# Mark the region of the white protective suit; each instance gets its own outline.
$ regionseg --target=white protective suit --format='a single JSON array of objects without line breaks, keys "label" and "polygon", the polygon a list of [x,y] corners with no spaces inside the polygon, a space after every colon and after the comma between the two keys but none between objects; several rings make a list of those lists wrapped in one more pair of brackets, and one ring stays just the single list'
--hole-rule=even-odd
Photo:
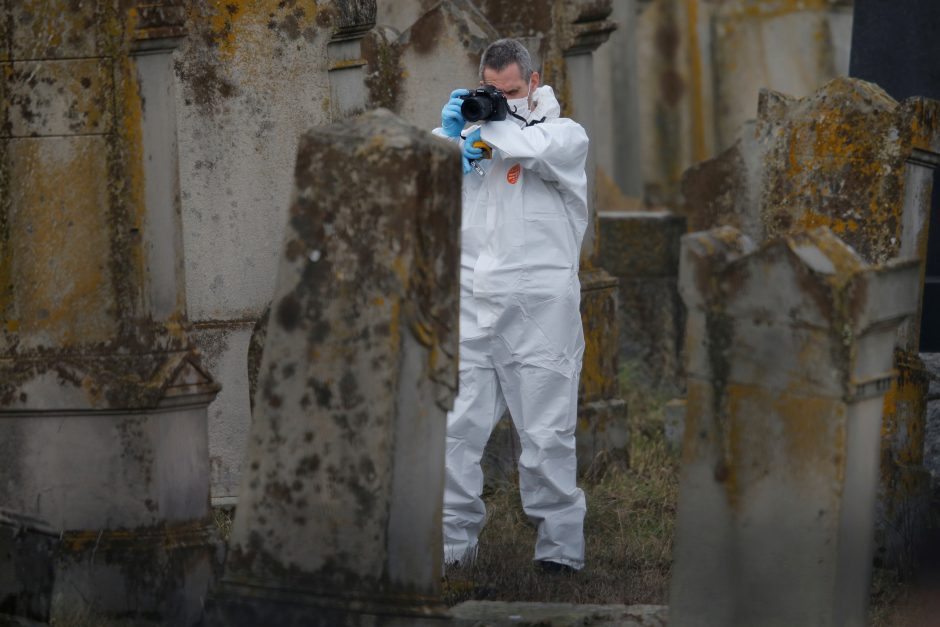
[{"label": "white protective suit", "polygon": [[[478,161],[487,174],[468,173],[463,178],[459,372],[459,393],[452,412],[448,413],[444,513],[445,561],[458,561],[473,555],[484,520],[482,455],[493,428],[508,407],[521,441],[519,468],[521,497],[525,512],[539,526],[534,560],[557,562],[580,570],[584,563],[583,521],[586,509],[584,494],[576,485],[575,433],[578,383],[584,347],[580,312],[579,253],[588,218],[585,166],[589,140],[582,126],[559,115],[561,110],[550,86],[537,88],[528,120],[548,119],[526,128],[513,117],[481,125],[481,139],[494,148],[492,159]],[[464,138],[476,127],[463,131]]]}]

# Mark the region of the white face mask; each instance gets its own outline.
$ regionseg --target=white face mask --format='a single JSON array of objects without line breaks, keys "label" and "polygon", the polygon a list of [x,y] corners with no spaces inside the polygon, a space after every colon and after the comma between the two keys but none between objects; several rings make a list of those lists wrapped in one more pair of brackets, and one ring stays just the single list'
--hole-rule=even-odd
[{"label": "white face mask", "polygon": [[507,102],[509,110],[519,116],[527,119],[529,115],[528,96],[515,99],[507,99]]}]

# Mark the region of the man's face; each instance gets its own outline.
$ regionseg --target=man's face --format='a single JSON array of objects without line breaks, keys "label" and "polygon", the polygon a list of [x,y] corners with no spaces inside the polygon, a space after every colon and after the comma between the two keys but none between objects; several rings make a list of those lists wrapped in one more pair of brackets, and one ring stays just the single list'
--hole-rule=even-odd
[{"label": "man's face", "polygon": [[516,99],[528,96],[529,107],[532,107],[532,96],[539,83],[539,76],[537,72],[533,73],[528,83],[523,79],[520,66],[516,63],[512,63],[501,70],[497,70],[487,67],[483,71],[483,79],[480,85],[491,85],[503,92],[507,99]]}]

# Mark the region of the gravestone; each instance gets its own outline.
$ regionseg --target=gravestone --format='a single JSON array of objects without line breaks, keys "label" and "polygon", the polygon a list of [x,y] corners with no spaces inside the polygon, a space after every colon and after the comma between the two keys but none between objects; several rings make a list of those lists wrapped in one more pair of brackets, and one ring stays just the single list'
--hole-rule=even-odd
[{"label": "gravestone", "polygon": [[[940,5],[929,0],[913,0],[903,3],[885,3],[869,0],[855,0],[850,75],[877,83],[896,100],[917,96],[940,99],[940,67],[936,62],[940,44],[936,34],[940,26]],[[935,185],[932,197],[924,288],[919,349],[932,379],[940,379],[940,186]],[[925,427],[927,446],[925,450],[926,464],[932,475],[935,492],[940,485],[940,394],[933,390],[928,401],[928,419]]]},{"label": "gravestone", "polygon": [[224,385],[209,411],[210,455],[212,494],[215,505],[235,503],[251,418],[245,363],[252,329],[272,297],[278,256],[292,183],[293,163],[299,136],[311,127],[343,118],[365,108],[365,68],[360,42],[374,24],[375,0],[336,0],[329,2],[222,2],[215,0],[186,1],[187,34],[174,58],[180,144],[181,206],[185,255],[185,288],[197,345],[211,374]]},{"label": "gravestone", "polygon": [[184,6],[176,2],[75,2],[49,0],[0,4],[0,223],[2,332],[0,336],[0,528],[0,612],[60,625],[77,615],[104,622],[106,616],[150,619],[184,627],[199,620],[214,561],[216,529],[210,513],[206,410],[219,388],[205,372],[191,340],[183,282],[172,56],[183,31]]},{"label": "gravestone", "polygon": [[878,455],[884,397],[894,378],[893,362],[896,331],[917,308],[918,259],[914,258],[872,267],[826,228],[779,236],[754,250],[750,240],[729,226],[684,237],[679,287],[688,310],[686,353],[688,408],[684,434],[675,555],[670,597],[670,625],[774,626],[795,625],[865,625],[872,564],[875,503],[879,482]]},{"label": "gravestone", "polygon": [[619,305],[620,365],[629,367],[636,385],[646,385],[661,391],[676,393],[681,388],[680,373],[681,369],[680,356],[683,320],[683,311],[677,288],[679,241],[685,230],[685,217],[666,211],[624,211],[599,213],[601,234],[599,255],[601,265],[619,280]]},{"label": "gravestone", "polygon": [[[746,126],[739,142],[723,154],[688,171],[684,180],[685,212],[693,229],[726,224],[738,225],[759,241],[786,232],[827,225],[868,263],[878,264],[900,257],[920,258],[923,272],[926,253],[933,173],[940,161],[940,105],[935,101],[915,97],[899,103],[877,86],[858,79],[835,79],[807,98],[797,99],[764,89],[761,94],[753,137]],[[879,558],[886,563],[908,567],[926,519],[928,476],[923,467],[927,375],[917,352],[920,333],[920,306],[900,331],[896,366],[901,374],[885,398],[882,462],[882,496],[879,501]]]},{"label": "gravestone", "polygon": [[380,109],[343,123],[311,130],[301,140],[296,169],[296,182],[261,363],[247,463],[223,578],[211,618],[219,625],[351,625],[436,623],[446,613],[439,597],[443,561],[441,527],[446,413],[451,407],[457,384],[459,219],[460,167],[456,148]]}]

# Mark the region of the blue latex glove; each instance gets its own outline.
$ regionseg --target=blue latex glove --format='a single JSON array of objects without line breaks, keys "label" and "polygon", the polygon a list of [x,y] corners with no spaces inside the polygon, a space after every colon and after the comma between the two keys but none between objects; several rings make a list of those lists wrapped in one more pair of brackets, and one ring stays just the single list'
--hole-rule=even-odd
[{"label": "blue latex glove", "polygon": [[461,106],[463,102],[459,97],[461,95],[466,95],[470,93],[467,89],[457,89],[452,92],[449,100],[442,109],[442,129],[448,137],[458,138],[466,123],[461,113]]},{"label": "blue latex glove", "polygon": [[483,155],[483,149],[472,147],[475,142],[481,141],[480,129],[476,129],[467,136],[465,142],[463,150],[463,172],[466,174],[472,171],[471,160],[479,160]]}]

